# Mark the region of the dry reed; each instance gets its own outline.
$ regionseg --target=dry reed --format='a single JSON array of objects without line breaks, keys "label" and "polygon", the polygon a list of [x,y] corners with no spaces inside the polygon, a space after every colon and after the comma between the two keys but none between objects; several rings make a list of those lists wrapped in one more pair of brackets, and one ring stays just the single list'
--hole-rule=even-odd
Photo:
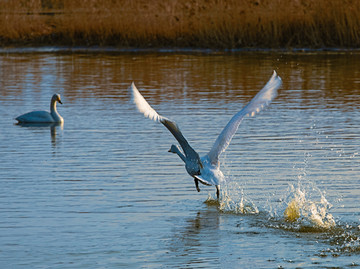
[{"label": "dry reed", "polygon": [[81,0],[77,1],[67,0],[13,0],[0,2],[0,44],[5,45],[107,45],[125,47],[179,47],[224,48],[265,47],[269,48],[304,47],[316,48],[321,47],[360,47],[360,0],[257,0],[155,0],[151,1],[141,0]]}]

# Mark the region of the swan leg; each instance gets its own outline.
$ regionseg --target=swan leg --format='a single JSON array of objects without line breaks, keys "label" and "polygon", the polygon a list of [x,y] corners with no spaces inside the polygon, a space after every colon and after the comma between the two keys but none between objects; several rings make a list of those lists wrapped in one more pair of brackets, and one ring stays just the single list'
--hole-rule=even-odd
[{"label": "swan leg", "polygon": [[216,185],[216,191],[217,199],[219,199],[220,193],[220,185]]},{"label": "swan leg", "polygon": [[194,178],[195,185],[198,192],[200,192],[199,183],[198,179]]}]

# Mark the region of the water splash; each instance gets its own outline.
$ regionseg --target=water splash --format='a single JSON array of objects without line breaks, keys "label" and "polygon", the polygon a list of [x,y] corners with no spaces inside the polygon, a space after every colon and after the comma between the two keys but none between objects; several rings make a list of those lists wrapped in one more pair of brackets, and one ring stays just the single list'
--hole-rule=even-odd
[{"label": "water splash", "polygon": [[[330,229],[336,226],[335,220],[330,212],[329,212],[332,206],[327,200],[325,196],[325,192],[320,190],[316,185],[314,181],[310,179],[311,177],[309,173],[312,156],[309,152],[305,151],[304,154],[304,159],[299,168],[295,163],[293,168],[298,170],[297,183],[293,185],[289,183],[289,187],[284,196],[285,198],[280,199],[281,203],[275,212],[270,212],[270,214],[276,215],[281,221],[285,220],[285,225],[288,229],[292,229],[312,232]],[[280,211],[280,215],[276,213]]]},{"label": "water splash", "polygon": [[315,190],[321,198],[317,201],[313,201],[307,197],[307,192],[299,182],[296,188],[292,185],[289,186],[291,190],[286,202],[287,206],[284,212],[284,217],[287,222],[291,222],[307,226],[313,226],[325,229],[330,229],[336,226],[335,220],[332,215],[329,211],[332,206],[325,197],[324,193],[319,190],[318,188],[314,188],[314,192]]},{"label": "water splash", "polygon": [[239,187],[237,183],[232,181],[232,182],[226,184],[222,186],[221,195],[219,200],[216,199],[209,194],[208,198],[205,202],[207,205],[218,206],[220,212],[226,213],[237,214],[258,214],[259,212],[257,207],[250,199],[245,196],[244,191],[241,187]]}]

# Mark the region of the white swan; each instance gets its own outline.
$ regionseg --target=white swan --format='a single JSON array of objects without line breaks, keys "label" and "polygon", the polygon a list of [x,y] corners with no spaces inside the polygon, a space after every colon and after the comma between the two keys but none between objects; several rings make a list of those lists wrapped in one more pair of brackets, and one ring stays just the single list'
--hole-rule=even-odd
[{"label": "white swan", "polygon": [[19,116],[15,119],[20,123],[63,123],[63,119],[57,111],[56,106],[56,102],[58,102],[62,105],[61,99],[59,94],[54,94],[51,99],[50,108],[50,113],[46,111],[33,111]]},{"label": "white swan", "polygon": [[225,181],[223,173],[220,170],[220,165],[219,158],[221,153],[225,151],[243,119],[247,115],[253,116],[271,102],[277,96],[277,89],[281,86],[282,81],[275,71],[274,72],[270,79],[264,87],[242,110],[235,114],[220,134],[208,154],[200,158],[198,154],[189,144],[182,134],[179,128],[175,122],[158,114],[147,102],[137,89],[133,81],[129,89],[131,91],[133,101],[136,105],[138,110],[147,117],[157,122],[161,122],[173,135],[179,143],[183,151],[183,153],[178,146],[172,145],[169,152],[175,153],[184,161],[186,170],[194,179],[195,185],[198,192],[200,191],[198,182],[207,185],[215,185],[217,197],[219,200],[220,190],[220,184]]}]

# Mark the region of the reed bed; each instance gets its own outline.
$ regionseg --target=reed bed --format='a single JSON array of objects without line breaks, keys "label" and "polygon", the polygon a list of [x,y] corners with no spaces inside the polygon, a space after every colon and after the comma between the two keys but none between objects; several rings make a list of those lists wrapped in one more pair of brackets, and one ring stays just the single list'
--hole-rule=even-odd
[{"label": "reed bed", "polygon": [[146,48],[151,47],[189,47],[231,49],[238,48],[278,48],[305,47],[312,48],[335,47],[347,47],[354,48],[360,46],[360,0],[197,0],[92,0],[14,0],[0,2],[0,45],[34,45],[109,46]]}]

